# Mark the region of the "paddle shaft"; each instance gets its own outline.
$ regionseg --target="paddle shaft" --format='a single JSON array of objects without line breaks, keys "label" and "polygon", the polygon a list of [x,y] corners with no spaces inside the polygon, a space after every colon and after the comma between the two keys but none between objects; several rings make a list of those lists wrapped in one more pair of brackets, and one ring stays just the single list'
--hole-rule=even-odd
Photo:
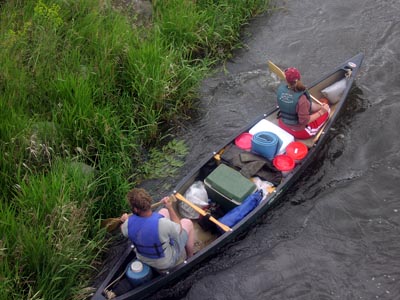
[{"label": "paddle shaft", "polygon": [[[106,227],[108,231],[110,231],[114,230],[118,227],[119,227],[121,223],[120,218],[109,218],[102,221],[102,227]],[[179,193],[177,193],[173,196],[177,199],[185,203],[191,207],[197,212],[203,216],[207,216],[209,214],[208,213],[204,211],[204,210],[192,203]],[[215,219],[215,218],[211,216],[210,215],[209,220],[218,226],[225,231],[232,231],[232,229],[231,228]],[[151,208],[153,209],[164,203],[161,201],[156,203],[152,204]]]},{"label": "paddle shaft", "polygon": [[[154,203],[151,205],[151,209],[153,209],[157,208],[157,207],[162,205],[163,203],[163,201],[159,201],[159,202]],[[133,214],[131,213],[127,215],[131,216]]]},{"label": "paddle shaft", "polygon": [[[107,229],[107,231],[112,231],[119,227],[121,224],[121,219],[119,218],[107,218],[109,219],[102,220],[101,223],[101,227],[106,227]],[[151,205],[151,209],[154,209],[163,204],[162,200]],[[131,213],[130,213],[129,216],[133,214]]]},{"label": "paddle shaft", "polygon": [[[174,196],[179,200],[185,203],[191,207],[197,212],[203,216],[205,216],[210,215],[202,209],[196,205],[192,203],[179,193],[175,193],[175,195]],[[223,230],[226,232],[228,231],[232,231],[232,229],[226,225],[218,221],[218,220],[211,216],[209,216],[209,220],[218,226]]]},{"label": "paddle shaft", "polygon": [[[324,131],[326,126],[328,122],[325,122],[325,124],[323,126],[315,136],[313,139],[313,145],[317,144],[316,143],[319,139],[321,135],[325,133]],[[329,118],[333,115],[333,108],[330,113]]]},{"label": "paddle shaft", "polygon": [[[270,70],[274,73],[282,80],[286,80],[286,78],[284,72],[277,66],[272,62],[269,59],[268,61],[268,65]],[[312,95],[310,93],[311,98],[317,103],[322,106],[323,104],[316,98]]]}]

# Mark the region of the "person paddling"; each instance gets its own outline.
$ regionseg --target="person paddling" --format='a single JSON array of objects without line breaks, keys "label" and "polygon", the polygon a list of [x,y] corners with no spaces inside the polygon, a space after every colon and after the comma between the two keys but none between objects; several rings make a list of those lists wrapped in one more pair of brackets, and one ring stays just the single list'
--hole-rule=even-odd
[{"label": "person paddling", "polygon": [[151,207],[152,199],[146,190],[139,188],[135,188],[127,193],[127,200],[133,213],[132,215],[124,214],[120,218],[122,223],[121,228],[122,234],[130,239],[134,246],[138,259],[152,267],[158,270],[168,270],[193,255],[195,235],[192,221],[189,219],[179,219],[173,207],[169,197],[165,197],[160,201],[164,202],[165,207],[158,212],[152,212]]},{"label": "person paddling", "polygon": [[277,96],[277,102],[280,110],[279,119],[279,126],[291,134],[298,139],[307,139],[315,135],[328,119],[330,110],[327,103],[321,105],[312,101],[311,97],[306,88],[300,80],[302,75],[300,73],[296,68],[292,67],[284,70],[286,81],[286,83],[281,84],[278,89]]}]

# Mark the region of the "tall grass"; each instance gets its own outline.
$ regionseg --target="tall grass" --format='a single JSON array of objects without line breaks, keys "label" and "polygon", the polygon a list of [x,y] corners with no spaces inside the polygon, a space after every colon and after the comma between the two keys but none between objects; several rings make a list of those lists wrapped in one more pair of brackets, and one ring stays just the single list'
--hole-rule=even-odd
[{"label": "tall grass", "polygon": [[92,228],[88,227],[87,218],[87,213],[94,201],[91,197],[94,187],[94,172],[85,172],[79,165],[66,161],[54,163],[51,173],[30,178],[29,182],[23,182],[16,188],[13,203],[1,203],[1,211],[2,221],[0,225],[1,232],[8,233],[2,237],[2,250],[6,255],[1,256],[2,262],[1,273],[7,279],[2,281],[2,299],[23,299],[22,295],[30,299],[71,299],[77,286],[76,280],[81,277],[82,271],[88,268],[92,261],[93,254],[99,251],[99,244],[101,236]]},{"label": "tall grass", "polygon": [[174,175],[173,170],[181,166],[186,149],[182,142],[170,140],[171,130],[194,106],[198,84],[214,64],[228,57],[233,49],[239,46],[240,29],[251,16],[266,9],[268,1],[214,1],[210,0],[194,1],[183,0],[153,1],[153,20],[149,26],[143,27],[134,22],[135,16],[124,15],[114,10],[109,1],[27,0],[25,1],[0,1],[0,135],[0,149],[2,156],[0,163],[0,299],[77,299],[81,297],[81,288],[88,284],[96,260],[105,247],[104,230],[99,227],[101,218],[118,215],[127,207],[123,200],[128,189],[148,178]]}]

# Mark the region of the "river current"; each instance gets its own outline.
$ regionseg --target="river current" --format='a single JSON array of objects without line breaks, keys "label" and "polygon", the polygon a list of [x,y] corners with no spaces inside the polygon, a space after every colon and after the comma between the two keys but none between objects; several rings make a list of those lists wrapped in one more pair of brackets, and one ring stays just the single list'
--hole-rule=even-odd
[{"label": "river current", "polygon": [[243,35],[244,48],[235,52],[232,60],[201,84],[199,117],[184,128],[180,137],[187,142],[191,151],[181,172],[181,176],[245,124],[275,105],[277,80],[268,70],[266,62],[268,58],[283,68],[294,66],[301,70],[303,82],[307,85],[325,74],[345,60],[362,51],[365,55],[362,67],[349,96],[352,104],[342,113],[318,162],[313,165],[313,170],[303,176],[278,205],[271,210],[240,239],[226,247],[223,251],[180,280],[176,285],[159,291],[151,299],[305,299],[400,299],[400,136],[398,129],[400,116],[400,0],[304,0],[300,1],[277,1],[275,10],[251,21]]}]

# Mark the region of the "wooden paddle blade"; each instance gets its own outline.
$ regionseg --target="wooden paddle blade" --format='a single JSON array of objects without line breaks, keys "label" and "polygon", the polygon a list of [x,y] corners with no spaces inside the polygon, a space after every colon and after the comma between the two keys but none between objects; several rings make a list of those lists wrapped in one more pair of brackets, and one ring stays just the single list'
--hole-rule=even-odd
[{"label": "wooden paddle blade", "polygon": [[277,66],[272,62],[273,61],[268,60],[268,66],[270,71],[278,76],[278,78],[282,80],[286,80],[284,72]]},{"label": "wooden paddle blade", "polygon": [[107,231],[110,232],[115,230],[122,224],[120,218],[109,218],[101,221],[101,226],[102,228],[106,228]]}]

